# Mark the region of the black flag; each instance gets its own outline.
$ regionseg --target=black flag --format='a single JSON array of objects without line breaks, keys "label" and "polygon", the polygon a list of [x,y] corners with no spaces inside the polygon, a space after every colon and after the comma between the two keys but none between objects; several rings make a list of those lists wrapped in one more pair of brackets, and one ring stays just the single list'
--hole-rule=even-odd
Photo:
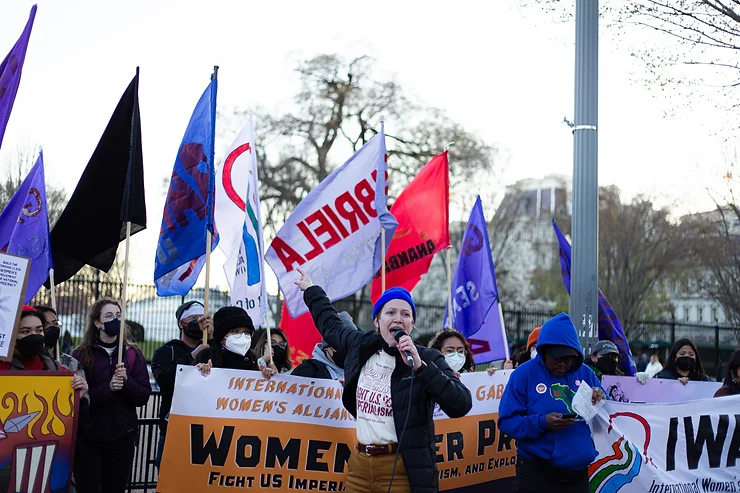
[{"label": "black flag", "polygon": [[55,277],[55,282],[60,283],[72,278],[86,263],[106,272],[113,266],[119,242],[125,239],[127,221],[131,222],[131,235],[146,228],[146,215],[138,90],[139,71],[137,67],[137,73],[127,88],[117,106],[65,209],[51,231],[50,238]]}]

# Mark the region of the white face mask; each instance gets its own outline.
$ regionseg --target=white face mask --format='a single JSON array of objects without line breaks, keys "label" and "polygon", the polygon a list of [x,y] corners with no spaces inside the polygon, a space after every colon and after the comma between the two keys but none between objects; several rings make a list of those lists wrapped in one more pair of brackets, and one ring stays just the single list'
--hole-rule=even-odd
[{"label": "white face mask", "polygon": [[446,354],[445,359],[447,363],[453,371],[459,371],[463,366],[465,362],[465,356],[458,353],[454,353],[450,354]]},{"label": "white face mask", "polygon": [[237,354],[241,356],[245,356],[251,345],[251,337],[244,333],[228,336],[225,342],[225,348],[229,351],[233,353]]},{"label": "white face mask", "polygon": [[537,356],[537,352],[536,347],[532,347],[530,351],[530,358],[533,359]]}]

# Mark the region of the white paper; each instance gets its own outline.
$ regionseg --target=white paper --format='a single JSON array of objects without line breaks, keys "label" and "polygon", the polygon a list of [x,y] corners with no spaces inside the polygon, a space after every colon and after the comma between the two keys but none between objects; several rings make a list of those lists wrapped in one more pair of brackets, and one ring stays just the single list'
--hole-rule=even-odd
[{"label": "white paper", "polygon": [[604,400],[599,401],[596,405],[592,405],[593,390],[585,381],[581,381],[579,388],[574,397],[572,403],[572,409],[588,423],[590,423],[597,414],[600,407],[604,405]]},{"label": "white paper", "polygon": [[14,326],[25,295],[25,281],[30,263],[29,259],[8,254],[0,253],[0,358],[8,359],[11,355],[14,344],[13,337]]}]

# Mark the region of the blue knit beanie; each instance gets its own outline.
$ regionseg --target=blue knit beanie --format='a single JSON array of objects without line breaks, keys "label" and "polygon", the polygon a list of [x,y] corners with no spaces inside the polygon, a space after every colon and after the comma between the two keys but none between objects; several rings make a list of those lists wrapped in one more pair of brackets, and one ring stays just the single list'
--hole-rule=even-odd
[{"label": "blue knit beanie", "polygon": [[406,289],[398,287],[394,287],[385,291],[375,303],[373,307],[373,319],[375,319],[377,315],[386,303],[395,299],[399,299],[408,302],[411,307],[413,319],[416,321],[416,308],[411,295]]}]

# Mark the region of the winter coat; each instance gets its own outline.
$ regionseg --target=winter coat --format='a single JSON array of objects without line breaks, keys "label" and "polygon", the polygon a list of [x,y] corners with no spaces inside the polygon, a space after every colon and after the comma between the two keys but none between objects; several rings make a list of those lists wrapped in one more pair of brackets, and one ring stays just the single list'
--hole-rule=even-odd
[{"label": "winter coat", "polygon": [[[473,406],[470,392],[454,375],[439,351],[417,345],[419,356],[426,364],[415,374],[415,378],[410,378],[412,369],[406,364],[397,350],[390,350],[396,354],[396,365],[391,377],[391,394],[394,420],[397,436],[401,437],[406,422],[406,428],[399,449],[405,467],[412,493],[438,492],[438,480],[433,413],[435,402],[451,418],[461,417],[467,414]],[[312,286],[304,292],[304,300],[309,308],[315,324],[325,341],[332,347],[344,353],[345,388],[342,398],[344,406],[353,416],[357,417],[357,389],[361,370],[370,357],[382,350],[389,350],[388,346],[378,332],[364,332],[347,328],[326,295],[323,289],[317,286]]]},{"label": "winter coat", "polygon": [[325,364],[315,359],[311,358],[312,359],[304,359],[299,366],[294,369],[291,374],[293,376],[297,376],[318,379],[326,379],[331,380],[332,378]]},{"label": "winter coat", "polygon": [[159,413],[159,425],[161,433],[166,433],[168,416],[170,411],[174,392],[177,366],[180,365],[191,366],[196,363],[192,355],[192,349],[186,343],[179,339],[175,339],[165,344],[154,352],[151,363],[152,373],[160,389],[161,401]]},{"label": "winter coat", "polygon": [[[662,379],[677,380],[682,377],[676,372],[670,369],[664,369],[657,374],[652,378]],[[693,379],[691,374],[688,379],[691,381],[702,381],[709,382],[713,381],[708,375],[704,375],[701,378],[693,377]]]},{"label": "winter coat", "polygon": [[[109,388],[118,360],[118,347],[116,347],[111,356],[102,346],[96,345],[92,348],[93,364],[84,366],[89,388],[90,404],[90,425],[83,438],[88,441],[113,442],[128,434],[136,434],[138,427],[138,418],[136,408],[147,404],[151,392],[151,388],[146,361],[140,351],[128,346],[125,347],[123,363],[127,371],[128,379],[121,390],[114,392]],[[79,347],[71,355],[79,360]]]}]

